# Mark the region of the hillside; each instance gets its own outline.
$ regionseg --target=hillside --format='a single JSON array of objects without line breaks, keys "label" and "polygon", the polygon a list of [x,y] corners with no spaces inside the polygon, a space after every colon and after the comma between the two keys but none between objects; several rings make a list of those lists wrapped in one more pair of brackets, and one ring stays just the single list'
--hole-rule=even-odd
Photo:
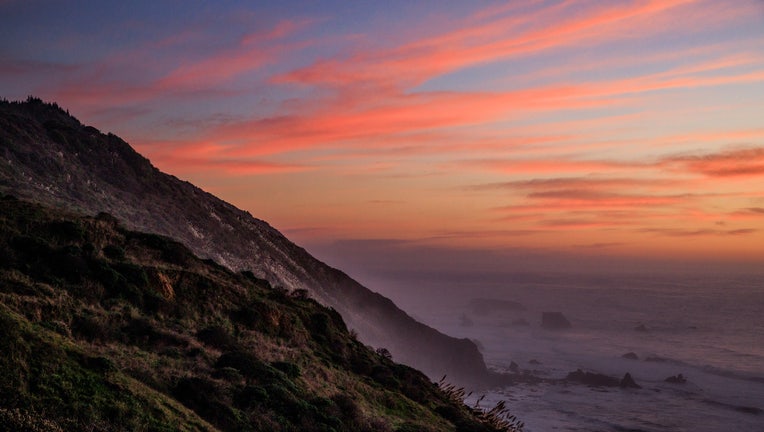
[{"label": "hillside", "polygon": [[338,314],[307,297],[304,291],[286,292],[247,272],[235,273],[215,263],[195,257],[186,247],[168,238],[123,229],[113,216],[103,213],[93,217],[77,216],[5,196],[0,199],[0,353],[0,429],[38,431],[216,430],[311,431],[495,431],[477,420],[474,412],[447,395],[421,373],[375,352],[353,337]]},{"label": "hillside", "polygon": [[130,229],[166,235],[186,245],[198,256],[211,259],[233,271],[251,271],[256,277],[290,290],[305,289],[319,302],[336,310],[364,343],[388,349],[396,360],[422,370],[435,380],[445,374],[455,382],[471,386],[487,385],[492,379],[476,346],[469,340],[449,337],[413,319],[386,298],[365,288],[342,272],[320,262],[266,223],[186,182],[161,172],[118,137],[84,125],[56,105],[30,98],[25,102],[0,102],[0,191],[29,200],[91,215],[107,211]]}]

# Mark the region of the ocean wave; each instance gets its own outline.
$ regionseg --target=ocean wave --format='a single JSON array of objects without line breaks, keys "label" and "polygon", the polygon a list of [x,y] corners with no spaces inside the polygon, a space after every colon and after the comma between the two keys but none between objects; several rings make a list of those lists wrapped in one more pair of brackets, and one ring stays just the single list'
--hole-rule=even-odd
[{"label": "ocean wave", "polygon": [[764,384],[764,377],[756,375],[747,374],[742,372],[719,368],[718,367],[706,365],[699,368],[704,372],[709,374],[737,380],[747,381],[759,383]]},{"label": "ocean wave", "polygon": [[736,405],[708,399],[705,399],[701,401],[706,404],[730,409],[743,413],[754,415],[759,415],[764,414],[764,409],[759,408],[757,407]]}]

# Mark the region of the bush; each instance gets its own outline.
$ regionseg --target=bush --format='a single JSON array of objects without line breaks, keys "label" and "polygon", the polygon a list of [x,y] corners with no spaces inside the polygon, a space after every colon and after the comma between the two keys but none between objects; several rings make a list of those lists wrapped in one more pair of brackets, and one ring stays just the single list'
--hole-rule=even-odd
[{"label": "bush", "polygon": [[126,279],[129,284],[133,284],[138,288],[146,288],[149,284],[148,276],[144,268],[138,265],[127,263],[119,263],[114,266],[115,270],[121,274]]},{"label": "bush", "polygon": [[89,267],[87,261],[83,258],[81,249],[76,246],[68,246],[53,254],[51,258],[51,265],[56,275],[63,278],[68,282],[73,283],[77,283],[81,282],[83,278],[89,274]]},{"label": "bush", "polygon": [[64,220],[66,221],[53,221],[48,224],[48,231],[54,236],[65,241],[82,241],[85,235],[85,229],[79,224],[72,221]]},{"label": "bush", "polygon": [[179,400],[182,404],[196,412],[203,418],[219,428],[225,430],[241,430],[242,426],[239,413],[232,408],[228,406],[226,395],[224,391],[213,381],[203,378],[195,377],[181,378],[171,392],[175,398]]},{"label": "bush", "polygon": [[139,317],[130,320],[121,330],[131,343],[146,344],[156,337],[157,331],[151,321],[143,317]]},{"label": "bush", "polygon": [[392,355],[388,349],[380,347],[382,348],[376,348],[376,353],[380,356],[388,360],[392,361]]},{"label": "bush", "polygon": [[236,369],[244,376],[251,379],[256,379],[261,382],[280,381],[285,381],[286,379],[283,373],[266,364],[250,353],[245,351],[233,351],[222,354],[213,366],[217,369],[228,367]]},{"label": "bush", "polygon": [[213,325],[198,331],[196,335],[198,339],[206,345],[219,349],[225,350],[229,350],[233,348],[237,345],[236,339],[231,335],[227,329],[222,326],[217,325]]},{"label": "bush", "polygon": [[293,379],[299,377],[301,372],[299,366],[293,363],[282,361],[271,362],[272,367],[284,373],[288,377]]},{"label": "bush", "polygon": [[161,259],[169,263],[179,265],[185,265],[194,258],[193,257],[192,253],[182,244],[170,238],[153,234],[141,234],[139,238],[143,243],[152,248],[161,252]]},{"label": "bush", "polygon": [[309,293],[307,289],[296,289],[290,293],[290,297],[291,297],[298,300],[307,300],[310,298]]},{"label": "bush", "polygon": [[91,342],[102,342],[111,340],[113,337],[113,331],[108,324],[105,319],[94,316],[78,316],[73,319],[72,326],[72,333],[76,336]]},{"label": "bush", "polygon": [[268,394],[264,387],[249,385],[246,386],[234,396],[234,402],[236,406],[242,409],[246,409],[260,405],[267,404],[268,400]]},{"label": "bush", "polygon": [[125,250],[122,248],[116,245],[109,244],[103,248],[103,252],[106,257],[113,260],[121,261],[125,259]]}]

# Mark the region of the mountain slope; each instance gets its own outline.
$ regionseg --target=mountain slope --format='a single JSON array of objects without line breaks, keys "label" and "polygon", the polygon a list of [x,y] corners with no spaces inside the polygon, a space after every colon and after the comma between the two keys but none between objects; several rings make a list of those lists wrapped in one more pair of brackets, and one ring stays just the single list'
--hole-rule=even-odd
[{"label": "mountain slope", "polygon": [[313,300],[272,286],[248,272],[234,273],[210,260],[201,261],[182,245],[165,237],[126,230],[111,216],[81,217],[4,196],[0,201],[0,430],[33,431],[216,431],[462,431],[489,432],[497,430],[414,369],[397,364],[367,348],[348,331],[340,315]]},{"label": "mountain slope", "polygon": [[337,310],[365,343],[389,349],[396,360],[415,367],[436,378],[446,373],[452,381],[473,386],[485,384],[491,377],[477,348],[470,340],[452,338],[414,320],[384,297],[365,288],[342,272],[324,264],[290,241],[266,223],[188,183],[159,171],[117,136],[101,134],[97,129],[82,124],[55,105],[31,98],[24,102],[0,102],[0,191],[39,202],[91,214],[104,211],[114,215],[129,228],[169,236],[185,244],[198,256],[211,259],[235,271],[250,270],[258,277],[291,290],[306,289],[320,302]]}]

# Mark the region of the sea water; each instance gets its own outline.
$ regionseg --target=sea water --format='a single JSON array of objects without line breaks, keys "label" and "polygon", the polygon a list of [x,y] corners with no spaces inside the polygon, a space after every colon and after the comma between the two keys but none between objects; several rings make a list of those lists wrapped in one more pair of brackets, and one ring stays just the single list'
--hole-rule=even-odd
[{"label": "sea water", "polygon": [[[507,372],[514,361],[522,372],[548,379],[546,383],[497,387],[487,392],[480,406],[490,407],[500,400],[506,400],[512,412],[525,422],[527,432],[556,431],[764,431],[764,277],[656,276],[618,276],[509,274],[484,276],[408,279],[385,293],[420,320],[448,334],[472,339],[479,345],[489,368]],[[642,389],[596,388],[561,381],[569,372],[581,369],[621,378],[628,371]],[[482,314],[469,306],[473,297],[517,301],[525,307],[524,311],[500,310]],[[557,331],[541,329],[541,313],[547,311],[562,312],[572,323],[572,329]],[[665,382],[665,378],[681,374],[688,380],[682,384]],[[625,353],[636,353],[638,360],[623,358]],[[522,318],[530,325],[515,325]],[[466,402],[475,403],[476,394]]]}]

